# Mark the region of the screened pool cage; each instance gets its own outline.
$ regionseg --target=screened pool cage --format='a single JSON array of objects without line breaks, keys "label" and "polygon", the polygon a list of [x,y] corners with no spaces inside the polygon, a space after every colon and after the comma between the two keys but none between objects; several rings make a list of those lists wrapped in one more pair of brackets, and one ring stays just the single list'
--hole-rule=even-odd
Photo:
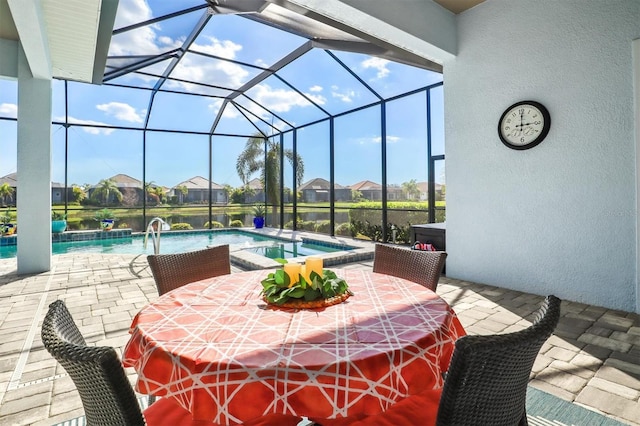
[{"label": "screened pool cage", "polygon": [[[160,216],[176,229],[201,229],[252,225],[256,204],[265,207],[266,226],[408,243],[410,224],[445,221],[444,139],[442,77],[436,65],[407,53],[391,51],[322,22],[261,1],[227,1],[223,7],[214,2],[147,0],[144,11],[127,9],[129,2],[120,2],[102,86],[54,79],[52,134],[53,152],[52,209],[67,214],[68,229],[95,229],[94,211],[106,208],[115,211],[117,226],[143,232],[149,219]],[[16,118],[0,108],[0,142],[6,147],[16,143]],[[14,166],[0,163],[4,171],[0,184],[8,183],[15,191],[1,198],[10,211],[19,195]],[[12,104],[17,91],[15,83],[0,80],[0,104]]]}]

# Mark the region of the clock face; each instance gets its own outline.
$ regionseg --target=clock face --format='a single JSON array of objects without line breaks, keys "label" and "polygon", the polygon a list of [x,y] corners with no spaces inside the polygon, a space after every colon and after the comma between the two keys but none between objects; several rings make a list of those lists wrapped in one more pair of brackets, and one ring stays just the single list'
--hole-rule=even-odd
[{"label": "clock face", "polygon": [[533,101],[523,101],[510,106],[502,115],[499,122],[498,129],[499,137],[505,145],[513,149],[521,150],[531,148],[540,143],[546,136],[550,127],[550,116],[546,108],[540,103]]}]

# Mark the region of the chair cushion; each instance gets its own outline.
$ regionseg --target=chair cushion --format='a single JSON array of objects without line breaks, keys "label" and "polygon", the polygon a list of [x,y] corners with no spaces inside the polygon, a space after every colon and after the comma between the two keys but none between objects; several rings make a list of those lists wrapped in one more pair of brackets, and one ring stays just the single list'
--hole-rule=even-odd
[{"label": "chair cushion", "polygon": [[328,419],[312,418],[311,420],[324,426],[387,426],[410,425],[430,426],[435,425],[440,397],[442,389],[428,390],[418,394],[409,397],[395,404],[384,412],[376,415],[366,416],[352,416],[344,418]]},{"label": "chair cushion", "polygon": [[[191,413],[182,407],[172,398],[159,398],[156,402],[150,405],[144,412],[144,416],[148,426],[158,426],[162,425],[181,426],[211,426],[215,424],[207,421],[193,419]],[[279,414],[269,414],[258,419],[243,423],[247,426],[296,426],[303,418],[289,415]]]},{"label": "chair cushion", "polygon": [[182,407],[171,398],[159,398],[145,410],[143,414],[148,426],[172,425],[175,426],[210,426],[214,423],[197,420],[192,419],[191,413]]}]

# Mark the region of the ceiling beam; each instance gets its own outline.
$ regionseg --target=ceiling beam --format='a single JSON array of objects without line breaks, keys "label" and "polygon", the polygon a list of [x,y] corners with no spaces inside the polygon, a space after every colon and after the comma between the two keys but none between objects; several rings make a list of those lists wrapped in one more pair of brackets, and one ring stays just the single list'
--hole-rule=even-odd
[{"label": "ceiling beam", "polygon": [[98,29],[97,34],[96,47],[92,77],[92,83],[97,84],[101,84],[103,79],[110,45],[113,28],[115,21],[119,0],[102,0]]},{"label": "ceiling beam", "polygon": [[[404,55],[414,55],[422,60],[416,61],[416,65],[442,73],[442,63],[447,59],[453,58],[456,54],[456,37],[455,16],[434,4],[439,11],[449,13],[436,16],[428,15],[435,26],[441,30],[435,33],[445,32],[447,36],[440,40],[426,40],[409,32],[409,28],[403,28],[399,24],[393,25],[375,16],[380,11],[377,9],[393,8],[397,14],[410,14],[410,11],[399,10],[395,2],[373,2],[350,0],[266,0],[272,3],[338,29],[389,50],[404,52]],[[404,63],[411,63],[405,59]]]},{"label": "ceiling beam", "polygon": [[8,5],[19,36],[20,42],[28,62],[33,77],[37,79],[52,79],[52,66],[49,46],[44,19],[42,4],[40,0],[7,0]]}]

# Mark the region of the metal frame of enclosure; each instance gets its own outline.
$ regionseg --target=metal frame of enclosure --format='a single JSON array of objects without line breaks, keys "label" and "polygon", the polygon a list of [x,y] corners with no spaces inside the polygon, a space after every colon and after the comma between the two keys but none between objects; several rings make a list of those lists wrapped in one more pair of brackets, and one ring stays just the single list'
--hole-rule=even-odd
[{"label": "metal frame of enclosure", "polygon": [[[68,154],[69,128],[74,126],[98,127],[142,132],[142,182],[147,182],[147,157],[148,151],[147,136],[153,132],[165,132],[208,136],[209,148],[209,223],[213,217],[213,201],[214,142],[217,137],[251,138],[256,135],[219,132],[218,127],[227,106],[233,106],[265,140],[265,156],[267,140],[276,141],[280,144],[280,164],[284,165],[285,138],[291,140],[294,157],[298,150],[298,136],[302,129],[321,123],[328,123],[329,173],[329,200],[330,234],[334,236],[336,207],[335,186],[335,135],[334,124],[336,119],[370,108],[379,108],[380,157],[382,196],[381,222],[383,236],[390,236],[387,202],[387,108],[389,102],[413,95],[423,95],[426,107],[427,155],[423,163],[418,159],[407,159],[407,163],[428,169],[428,188],[429,222],[436,222],[435,183],[435,162],[444,160],[444,155],[432,155],[432,91],[442,86],[442,82],[423,86],[402,94],[385,98],[336,55],[333,50],[359,51],[366,54],[368,49],[363,43],[340,39],[339,35],[333,40],[319,39],[313,34],[294,33],[309,40],[270,66],[261,66],[192,49],[192,45],[215,14],[238,12],[215,10],[208,4],[202,4],[114,30],[113,37],[132,31],[200,11],[202,15],[184,39],[181,46],[154,55],[130,55],[108,56],[103,85],[107,86],[149,91],[149,100],[143,127],[135,127],[89,124],[71,122],[69,115],[69,90],[66,80],[64,86],[65,120],[53,120],[52,124],[64,127],[65,157],[65,188],[69,188],[68,175]],[[289,81],[278,72],[286,66],[314,49],[318,49],[326,53],[337,66],[345,70],[365,88],[376,100],[349,110],[333,114]],[[162,129],[149,125],[156,97],[160,93],[175,93],[218,100],[222,103],[208,131],[191,131]],[[249,69],[257,70],[257,74],[239,87],[225,87],[199,81],[184,81],[172,74],[187,54],[205,57],[217,61],[225,61]],[[275,77],[284,85],[298,94],[322,113],[322,118],[302,124],[293,123],[246,93],[269,77]],[[295,195],[292,203],[285,203],[284,190],[284,176],[280,175],[279,226],[284,227],[285,208],[293,211],[293,229],[297,229],[298,201]],[[133,86],[120,82],[120,77],[135,74],[156,80],[152,87]],[[257,114],[245,105],[256,105],[280,123],[277,126]],[[199,89],[190,92],[178,91],[166,82],[178,82],[187,83]],[[241,11],[243,17],[274,27],[274,23],[253,14]],[[150,72],[149,68],[164,62],[168,63],[161,73]],[[143,223],[147,222],[147,196],[142,201]],[[296,170],[293,164],[293,194],[297,194]],[[68,209],[69,193],[65,191],[65,213]],[[427,68],[424,64],[419,63],[415,65]],[[411,62],[405,58],[405,63]]]}]

